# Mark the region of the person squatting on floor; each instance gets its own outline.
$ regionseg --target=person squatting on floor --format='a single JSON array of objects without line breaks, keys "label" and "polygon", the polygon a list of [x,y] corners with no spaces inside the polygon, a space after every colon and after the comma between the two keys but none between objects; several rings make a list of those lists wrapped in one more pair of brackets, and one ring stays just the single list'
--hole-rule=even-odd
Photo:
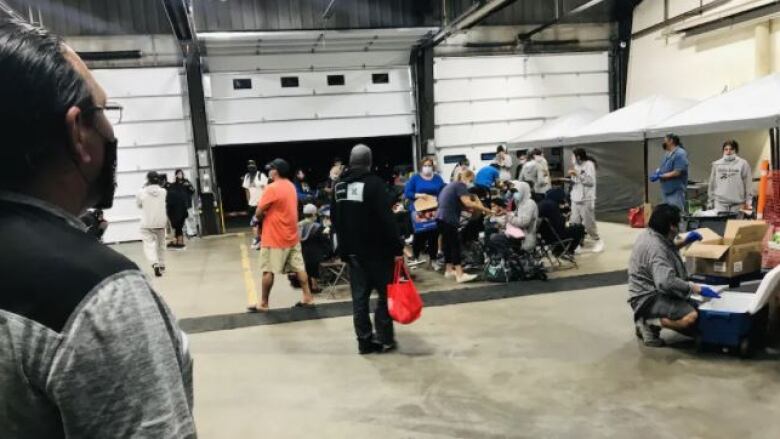
[{"label": "person squatting on floor", "polygon": [[[337,250],[340,257],[349,264],[354,324],[360,354],[391,352],[396,348],[393,324],[388,311],[387,296],[387,286],[392,280],[395,261],[402,257],[403,245],[397,223],[391,211],[392,201],[386,185],[382,179],[371,172],[372,150],[365,145],[359,144],[352,148],[348,172],[343,173],[335,187],[331,215],[338,245]],[[373,290],[377,290],[378,298],[374,315],[375,335],[370,320],[369,301]]]},{"label": "person squatting on floor", "polygon": [[738,156],[739,146],[736,140],[728,140],[722,145],[723,157],[713,163],[708,188],[708,207],[718,212],[738,212],[741,208],[752,209],[753,196],[752,169],[747,161]]},{"label": "person squatting on floor", "polygon": [[285,160],[278,158],[268,164],[266,169],[272,182],[265,189],[257,207],[256,217],[261,227],[261,238],[260,263],[262,275],[262,300],[254,307],[249,308],[249,312],[268,311],[270,295],[276,274],[296,273],[302,289],[302,299],[294,307],[314,308],[314,299],[311,293],[302,253],[298,228],[298,204],[296,188],[290,180],[290,166]]},{"label": "person squatting on floor", "polygon": [[136,196],[137,207],[141,210],[141,233],[145,257],[152,265],[155,275],[160,278],[166,269],[165,261],[166,241],[165,242],[167,221],[166,208],[167,191],[161,187],[161,177],[156,171],[152,171],[147,174],[147,182],[143,189]]},{"label": "person squatting on floor", "polygon": [[116,188],[117,142],[111,123],[121,107],[107,103],[106,94],[77,53],[44,29],[27,24],[0,1],[0,131],[4,137],[0,145],[0,343],[0,435],[4,438],[195,438],[196,432],[193,416],[192,365],[187,340],[167,306],[135,264],[87,234],[78,216],[89,208],[110,209]]},{"label": "person squatting on floor", "polygon": [[604,244],[599,235],[595,215],[595,209],[597,186],[597,161],[588,155],[583,148],[575,148],[572,155],[572,167],[568,172],[573,184],[570,195],[571,203],[571,212],[570,223],[583,225],[587,233],[594,242],[591,252],[598,253],[604,251]]},{"label": "person squatting on floor", "polygon": [[660,336],[661,327],[668,328],[689,336],[694,335],[698,315],[696,301],[692,300],[693,294],[705,297],[718,297],[717,293],[708,287],[688,281],[688,274],[684,263],[679,253],[679,249],[702,239],[701,235],[696,231],[688,232],[684,239],[675,240],[679,232],[681,213],[679,207],[661,203],[654,209],[649,222],[649,227],[641,233],[634,245],[629,262],[629,303],[633,309],[637,336],[646,346],[657,347],[665,346]]}]

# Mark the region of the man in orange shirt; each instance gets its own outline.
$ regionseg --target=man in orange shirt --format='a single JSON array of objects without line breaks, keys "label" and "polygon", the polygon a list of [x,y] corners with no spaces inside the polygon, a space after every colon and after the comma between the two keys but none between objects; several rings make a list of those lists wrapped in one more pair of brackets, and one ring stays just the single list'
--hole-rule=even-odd
[{"label": "man in orange shirt", "polygon": [[262,300],[256,307],[249,307],[250,312],[264,312],[269,310],[268,301],[273,286],[275,274],[296,273],[303,290],[303,299],[294,306],[308,308],[314,307],[314,300],[309,288],[308,278],[305,269],[298,232],[298,208],[297,193],[294,185],[289,179],[290,166],[284,159],[277,158],[267,165],[268,175],[273,182],[267,186],[257,207],[256,216],[262,227],[260,260],[262,275]]}]

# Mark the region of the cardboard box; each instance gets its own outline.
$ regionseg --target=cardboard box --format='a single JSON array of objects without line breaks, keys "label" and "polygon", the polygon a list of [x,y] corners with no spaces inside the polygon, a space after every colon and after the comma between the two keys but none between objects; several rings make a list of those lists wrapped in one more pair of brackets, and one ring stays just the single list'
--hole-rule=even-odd
[{"label": "cardboard box", "polygon": [[709,228],[705,228],[696,230],[703,236],[703,240],[692,245],[683,251],[687,268],[690,274],[706,275],[730,278],[758,271],[761,269],[762,241],[769,226],[764,221],[744,220],[731,220],[727,222],[723,238]]},{"label": "cardboard box", "polygon": [[422,212],[430,210],[434,210],[438,208],[438,203],[436,198],[432,196],[428,196],[417,199],[414,203],[415,211]]}]

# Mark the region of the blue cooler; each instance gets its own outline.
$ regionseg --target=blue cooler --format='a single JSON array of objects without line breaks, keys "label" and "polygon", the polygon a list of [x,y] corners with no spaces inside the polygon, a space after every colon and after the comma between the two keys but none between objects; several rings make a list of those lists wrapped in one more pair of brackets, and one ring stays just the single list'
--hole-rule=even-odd
[{"label": "blue cooler", "polygon": [[697,346],[702,348],[708,345],[736,349],[742,357],[749,357],[754,350],[764,345],[768,316],[768,310],[767,303],[780,287],[780,265],[768,273],[763,279],[755,293],[734,292],[728,291],[721,293],[722,299],[714,299],[701,305],[699,309]]}]

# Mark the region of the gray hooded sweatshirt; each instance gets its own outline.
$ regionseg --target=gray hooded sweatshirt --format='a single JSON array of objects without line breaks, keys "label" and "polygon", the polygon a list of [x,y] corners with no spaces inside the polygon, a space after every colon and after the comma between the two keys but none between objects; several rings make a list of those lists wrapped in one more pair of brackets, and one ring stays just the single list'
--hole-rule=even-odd
[{"label": "gray hooded sweatshirt", "polygon": [[573,185],[570,196],[572,202],[578,202],[595,201],[596,197],[596,168],[593,162],[588,160],[581,163],[577,163],[574,167],[576,174],[572,179]]},{"label": "gray hooded sweatshirt", "polygon": [[658,295],[666,295],[682,300],[689,299],[691,294],[691,285],[686,281],[688,274],[677,248],[672,241],[653,230],[648,228],[641,233],[634,244],[629,263],[628,271],[629,279],[629,302],[636,315],[648,300]]},{"label": "gray hooded sweatshirt", "polygon": [[513,184],[516,189],[519,196],[519,200],[516,199],[516,207],[514,212],[509,216],[508,221],[510,224],[523,230],[526,235],[523,242],[523,249],[527,251],[533,250],[536,245],[536,235],[538,219],[538,208],[535,202],[531,198],[531,191],[530,187],[527,183],[514,181]]},{"label": "gray hooded sweatshirt", "polygon": [[734,155],[730,160],[725,156],[718,160],[713,162],[708,191],[710,207],[714,207],[715,202],[728,205],[734,205],[744,203],[753,196],[752,169],[746,160]]}]

